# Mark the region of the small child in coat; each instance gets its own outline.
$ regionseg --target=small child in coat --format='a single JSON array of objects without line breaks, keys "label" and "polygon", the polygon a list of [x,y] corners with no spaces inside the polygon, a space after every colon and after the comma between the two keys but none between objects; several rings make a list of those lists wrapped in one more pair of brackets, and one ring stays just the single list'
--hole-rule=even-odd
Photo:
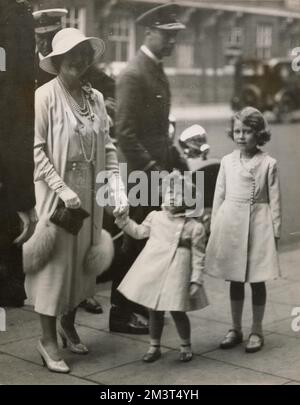
[{"label": "small child in coat", "polygon": [[247,107],[234,115],[230,135],[238,148],[222,159],[216,186],[212,214],[211,233],[206,252],[206,273],[216,277],[230,281],[230,294],[232,318],[233,325],[219,346],[223,349],[232,348],[243,341],[242,328],[242,315],[244,300],[244,286],[246,282],[250,283],[252,291],[252,302],[253,318],[252,329],[245,348],[246,352],[253,353],[261,349],[264,343],[262,324],[266,301],[266,290],[265,281],[279,277],[279,272],[277,245],[280,236],[281,216],[280,191],[276,160],[259,148],[270,140],[270,133],[263,115],[258,110],[251,107]]},{"label": "small child in coat", "polygon": [[194,218],[188,216],[188,210],[183,201],[183,194],[180,188],[169,187],[165,195],[161,211],[152,211],[146,218],[143,223],[139,225],[129,218],[123,219],[119,217],[116,221],[117,225],[132,237],[138,239],[149,238],[144,248],[117,289],[128,299],[150,309],[149,327],[150,333],[150,348],[143,358],[143,362],[154,362],[161,357],[160,344],[164,323],[164,311],[170,311],[174,321],[181,340],[180,355],[180,360],[186,362],[192,360],[191,337],[190,321],[185,311],[194,311],[205,307],[209,304],[203,285],[203,275],[206,234],[202,224]]}]

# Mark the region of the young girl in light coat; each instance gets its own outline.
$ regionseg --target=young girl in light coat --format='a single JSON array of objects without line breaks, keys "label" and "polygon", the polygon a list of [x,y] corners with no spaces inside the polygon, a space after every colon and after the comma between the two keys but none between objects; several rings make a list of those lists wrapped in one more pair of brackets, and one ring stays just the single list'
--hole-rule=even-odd
[{"label": "young girl in light coat", "polygon": [[211,233],[207,248],[206,265],[206,272],[210,275],[230,281],[230,296],[233,325],[221,343],[221,348],[226,349],[231,348],[242,342],[242,315],[244,300],[244,286],[246,282],[250,283],[252,290],[252,298],[253,318],[252,329],[246,347],[246,352],[252,353],[261,349],[264,343],[262,324],[266,301],[266,289],[265,282],[279,276],[277,245],[280,236],[281,218],[279,179],[276,160],[259,148],[270,140],[270,133],[263,115],[257,110],[251,107],[247,107],[234,115],[230,135],[238,148],[222,159],[220,170],[217,181],[215,192],[212,216]]},{"label": "young girl in light coat", "polygon": [[190,322],[186,312],[200,309],[209,305],[203,285],[203,274],[206,236],[204,226],[194,218],[188,216],[189,211],[183,201],[181,188],[170,187],[165,196],[162,211],[152,211],[140,226],[127,217],[124,221],[121,217],[116,220],[117,225],[132,237],[138,239],[149,238],[144,248],[121,283],[118,289],[125,297],[132,301],[149,308],[150,312],[150,348],[143,358],[144,362],[153,362],[161,357],[160,344],[164,323],[164,311],[171,311],[181,341],[180,360],[186,362],[192,359]]}]

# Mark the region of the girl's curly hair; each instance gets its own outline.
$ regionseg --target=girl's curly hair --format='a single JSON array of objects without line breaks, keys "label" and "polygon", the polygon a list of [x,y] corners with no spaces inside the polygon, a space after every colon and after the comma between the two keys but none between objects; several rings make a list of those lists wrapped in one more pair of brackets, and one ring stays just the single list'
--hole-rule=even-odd
[{"label": "girl's curly hair", "polygon": [[262,113],[258,110],[252,107],[246,107],[232,116],[230,128],[228,131],[228,136],[232,139],[234,139],[234,124],[236,120],[241,121],[244,125],[248,126],[254,130],[257,141],[257,146],[262,146],[268,142],[271,138],[271,133],[269,129],[268,130],[268,125]]}]

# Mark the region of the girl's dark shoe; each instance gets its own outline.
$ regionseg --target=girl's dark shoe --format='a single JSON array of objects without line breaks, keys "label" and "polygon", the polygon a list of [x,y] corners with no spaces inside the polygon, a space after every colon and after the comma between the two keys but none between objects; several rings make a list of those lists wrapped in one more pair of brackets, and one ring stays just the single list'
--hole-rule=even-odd
[{"label": "girl's dark shoe", "polygon": [[254,353],[260,351],[264,345],[264,337],[261,335],[257,333],[251,333],[249,336],[245,349],[246,353]]},{"label": "girl's dark shoe", "polygon": [[223,349],[230,349],[236,346],[241,343],[242,343],[243,339],[243,335],[242,332],[240,332],[234,329],[230,329],[226,335],[223,340],[220,344],[220,348]]},{"label": "girl's dark shoe", "polygon": [[149,351],[143,356],[142,360],[147,363],[151,363],[154,362],[160,358],[161,356],[160,346],[155,346],[151,345],[151,347],[155,347],[157,349],[154,351]]}]

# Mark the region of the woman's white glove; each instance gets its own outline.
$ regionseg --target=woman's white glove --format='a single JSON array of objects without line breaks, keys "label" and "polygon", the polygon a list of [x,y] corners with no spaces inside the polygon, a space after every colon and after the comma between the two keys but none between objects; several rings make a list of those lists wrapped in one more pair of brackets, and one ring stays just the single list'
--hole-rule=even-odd
[{"label": "woman's white glove", "polygon": [[125,216],[123,215],[127,216],[129,212],[129,205],[127,197],[124,191],[120,191],[122,192],[117,193],[114,198],[115,200],[115,208],[113,212],[114,217]]},{"label": "woman's white glove", "polygon": [[128,212],[124,212],[126,213],[116,216],[115,223],[120,229],[122,229],[128,224],[129,220]]},{"label": "woman's white glove", "polygon": [[114,207],[113,215],[116,217],[121,216],[125,214],[128,214],[129,210],[129,205],[127,197],[125,192],[125,188],[120,176],[113,174],[110,177],[108,182],[110,194],[112,202],[112,204]]},{"label": "woman's white glove", "polygon": [[76,209],[80,207],[81,207],[81,201],[77,194],[70,189],[68,188],[66,188],[59,193],[59,197],[62,199],[65,204],[66,207],[72,209]]}]

